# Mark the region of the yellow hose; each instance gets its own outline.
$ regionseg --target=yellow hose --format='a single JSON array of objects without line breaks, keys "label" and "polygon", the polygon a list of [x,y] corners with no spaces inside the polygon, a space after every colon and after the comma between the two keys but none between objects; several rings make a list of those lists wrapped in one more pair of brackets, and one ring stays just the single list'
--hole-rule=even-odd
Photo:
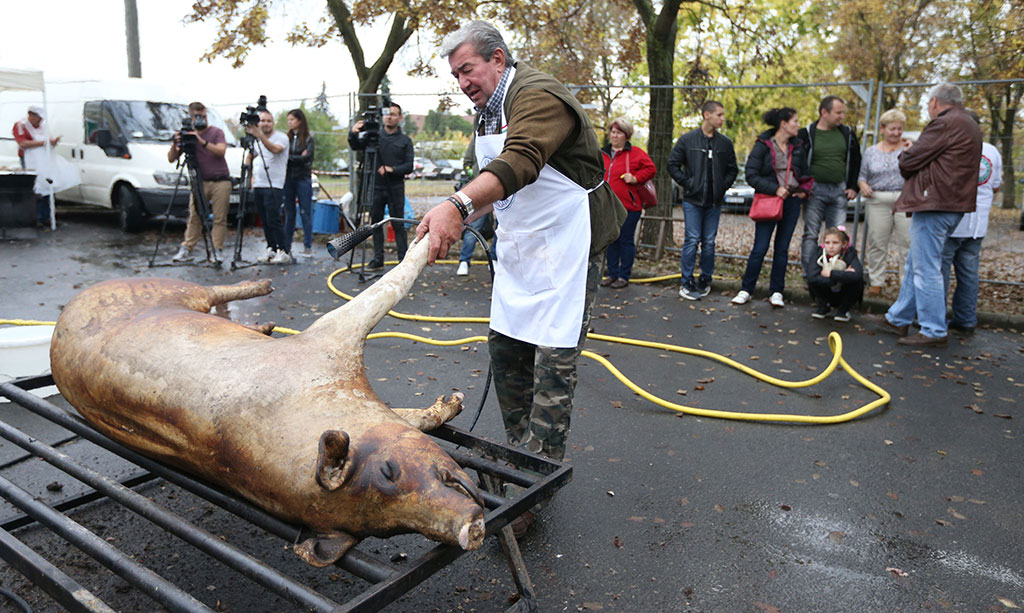
[{"label": "yellow hose", "polygon": [[[810,387],[825,380],[839,367],[866,388],[878,395],[877,399],[841,415],[804,415],[780,413],[759,413],[726,411],[696,408],[667,401],[648,392],[629,379],[606,358],[589,350],[583,350],[581,355],[599,363],[633,392],[659,406],[685,414],[725,419],[816,424],[830,424],[848,421],[888,404],[892,398],[889,393],[860,374],[842,356],[843,347],[840,335],[833,330],[828,336],[829,347],[833,356],[827,367],[818,375],[802,381],[788,381],[765,374],[729,358],[713,352],[670,344],[592,333],[587,335],[587,339],[636,346],[697,356],[719,362],[773,386],[790,389]],[[368,335],[367,339],[396,338],[440,346],[454,346],[487,341],[487,336],[474,336],[451,340],[439,340],[401,332],[378,332]],[[489,317],[442,317],[406,314],[391,310],[388,315],[402,320],[453,323],[489,323]],[[332,292],[346,300],[352,300],[351,296],[336,288],[332,282],[338,274],[349,271],[347,266],[330,273],[326,283]],[[0,324],[23,325],[53,325],[55,322],[9,319],[0,320]],[[648,283],[680,277],[680,274],[630,281],[638,283]],[[274,332],[297,335],[297,330],[275,326]],[[454,264],[458,262],[440,259],[437,264]]]},{"label": "yellow hose", "polygon": [[[824,381],[840,366],[855,380],[879,396],[876,400],[841,415],[812,415],[736,412],[696,408],[667,401],[644,390],[624,375],[605,357],[584,349],[581,355],[595,360],[632,391],[659,406],[685,414],[736,420],[823,424],[839,423],[851,420],[890,403],[891,397],[889,393],[860,374],[842,356],[842,338],[833,330],[828,336],[829,346],[833,356],[828,366],[816,376],[803,381],[788,381],[765,374],[717,353],[674,345],[592,333],[588,333],[587,339],[637,346],[698,356],[717,361],[773,386],[791,389],[809,387]],[[399,338],[441,346],[463,345],[473,342],[487,342],[485,335],[447,341],[442,341],[400,332],[371,333],[368,338]],[[457,323],[489,323],[488,317],[441,317],[405,314],[392,310],[387,314],[400,320]],[[334,287],[333,280],[337,275],[348,271],[350,267],[344,267],[333,272],[327,279],[329,290],[348,301],[353,297]],[[631,283],[649,283],[681,277],[680,273],[645,279],[630,280]],[[437,264],[458,264],[457,260],[438,260]],[[393,260],[387,265],[398,264]]]}]

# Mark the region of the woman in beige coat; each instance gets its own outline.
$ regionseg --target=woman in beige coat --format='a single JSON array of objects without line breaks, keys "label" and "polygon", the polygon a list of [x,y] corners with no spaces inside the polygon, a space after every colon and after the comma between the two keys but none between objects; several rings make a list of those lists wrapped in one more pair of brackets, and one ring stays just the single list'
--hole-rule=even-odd
[{"label": "woman in beige coat", "polygon": [[888,248],[891,242],[896,248],[898,257],[897,268],[902,283],[903,267],[909,247],[909,219],[905,213],[893,213],[893,206],[903,186],[904,180],[899,171],[898,161],[900,153],[911,143],[902,136],[906,118],[900,110],[891,109],[880,115],[880,141],[866,150],[862,161],[858,184],[865,199],[865,205],[867,229],[866,264],[869,280],[868,296],[879,296],[885,283],[885,273],[888,260]]}]

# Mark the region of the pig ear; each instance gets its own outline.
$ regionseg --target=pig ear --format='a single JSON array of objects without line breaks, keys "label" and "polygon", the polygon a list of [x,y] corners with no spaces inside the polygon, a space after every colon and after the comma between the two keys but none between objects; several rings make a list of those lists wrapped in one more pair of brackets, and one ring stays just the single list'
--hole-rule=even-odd
[{"label": "pig ear", "polygon": [[337,430],[325,430],[319,439],[317,463],[315,477],[318,484],[325,489],[334,490],[340,487],[344,482],[350,471],[346,470],[350,465],[347,461],[350,443],[350,437],[345,431]]}]

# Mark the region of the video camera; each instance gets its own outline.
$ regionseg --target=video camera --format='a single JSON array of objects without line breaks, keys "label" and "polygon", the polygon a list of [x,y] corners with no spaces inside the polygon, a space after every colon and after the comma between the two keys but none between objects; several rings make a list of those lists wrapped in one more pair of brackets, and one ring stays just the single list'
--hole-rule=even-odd
[{"label": "video camera", "polygon": [[182,119],[181,128],[178,133],[179,147],[188,155],[194,155],[198,142],[198,138],[193,132],[201,131],[206,129],[208,125],[206,119],[200,116],[194,122],[191,115],[187,115]]},{"label": "video camera", "polygon": [[383,115],[389,114],[391,104],[388,98],[384,98],[380,107],[373,105],[368,106],[362,116],[363,125],[358,137],[369,145],[375,145],[379,140],[379,133],[381,126]]},{"label": "video camera", "polygon": [[264,95],[259,95],[256,106],[247,106],[245,111],[241,112],[239,117],[239,121],[243,126],[248,125],[256,125],[260,122],[259,113],[263,111],[267,111],[267,97]]}]

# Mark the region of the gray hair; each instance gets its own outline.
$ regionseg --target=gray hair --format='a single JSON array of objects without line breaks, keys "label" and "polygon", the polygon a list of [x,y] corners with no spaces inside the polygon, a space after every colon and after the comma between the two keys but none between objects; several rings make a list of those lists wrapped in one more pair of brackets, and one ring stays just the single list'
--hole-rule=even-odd
[{"label": "gray hair", "polygon": [[478,55],[486,60],[490,60],[496,50],[500,49],[504,52],[506,59],[506,64],[510,64],[514,61],[513,57],[500,32],[489,22],[478,20],[467,23],[446,37],[443,42],[440,55],[443,59],[451,56],[459,47],[466,43],[472,43]]},{"label": "gray hair", "polygon": [[941,104],[946,105],[959,106],[963,106],[963,93],[960,87],[948,82],[944,82],[936,85],[929,91],[928,99],[934,99]]},{"label": "gray hair", "polygon": [[613,127],[616,127],[625,134],[627,140],[630,139],[634,132],[634,127],[631,121],[624,117],[621,116],[614,119],[608,124],[607,131],[610,132]]}]

